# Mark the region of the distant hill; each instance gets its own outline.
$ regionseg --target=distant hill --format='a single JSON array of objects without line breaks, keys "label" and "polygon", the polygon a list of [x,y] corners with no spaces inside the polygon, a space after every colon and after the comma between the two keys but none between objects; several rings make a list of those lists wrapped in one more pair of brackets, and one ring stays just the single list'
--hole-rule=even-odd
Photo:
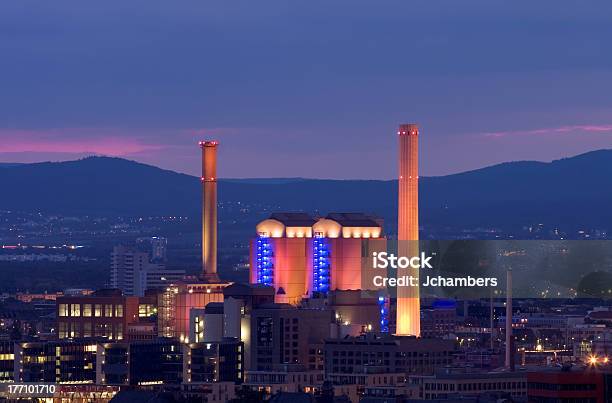
[{"label": "distant hill", "polygon": [[[533,162],[511,162],[453,175],[421,178],[421,221],[425,225],[473,228],[479,226],[518,226],[540,222],[603,228],[612,228],[612,150],[599,150],[549,163]],[[71,215],[199,215],[201,193],[199,178],[119,158],[90,157],[78,161],[26,164],[3,164],[0,170],[0,210],[42,211]],[[219,196],[221,203],[242,203],[255,217],[264,216],[271,210],[301,210],[325,213],[332,211],[362,211],[382,215],[389,224],[396,221],[397,181],[355,180],[275,179],[233,179],[220,181]],[[389,230],[393,232],[393,225],[387,225]]]},{"label": "distant hill", "polygon": [[0,162],[0,168],[13,167],[23,165],[22,163],[4,163]]}]

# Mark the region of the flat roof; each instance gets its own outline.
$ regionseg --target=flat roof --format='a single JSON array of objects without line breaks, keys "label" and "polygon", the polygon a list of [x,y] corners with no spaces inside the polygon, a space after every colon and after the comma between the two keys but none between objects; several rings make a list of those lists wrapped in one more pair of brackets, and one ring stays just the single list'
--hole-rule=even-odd
[{"label": "flat roof", "polygon": [[307,213],[299,212],[276,212],[271,215],[270,218],[282,222],[285,226],[292,227],[309,227],[313,225],[316,221],[312,216]]},{"label": "flat roof", "polygon": [[340,225],[348,227],[380,227],[381,225],[376,221],[374,217],[363,213],[351,212],[345,213],[337,212],[333,212],[328,214],[326,218],[333,220],[339,223]]}]

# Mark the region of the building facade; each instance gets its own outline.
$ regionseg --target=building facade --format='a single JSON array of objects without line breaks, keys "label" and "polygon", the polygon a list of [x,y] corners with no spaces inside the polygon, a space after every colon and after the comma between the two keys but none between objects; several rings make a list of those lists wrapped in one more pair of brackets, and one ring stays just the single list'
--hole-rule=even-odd
[{"label": "building facade", "polygon": [[386,250],[386,240],[382,234],[382,224],[380,219],[359,213],[331,213],[327,217],[316,220],[306,213],[274,213],[270,218],[259,223],[256,228],[257,237],[251,241],[250,258],[251,266],[250,279],[251,283],[271,285],[276,289],[276,302],[296,304],[305,298],[320,295],[326,296],[331,290],[357,290],[376,289],[372,282],[364,281],[372,267],[368,262],[372,251]]}]

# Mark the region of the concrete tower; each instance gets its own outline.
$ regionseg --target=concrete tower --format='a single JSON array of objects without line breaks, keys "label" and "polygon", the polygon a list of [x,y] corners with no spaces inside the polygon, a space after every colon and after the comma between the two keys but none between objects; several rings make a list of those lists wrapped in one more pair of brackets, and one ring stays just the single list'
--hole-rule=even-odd
[{"label": "concrete tower", "polygon": [[217,177],[216,173],[218,141],[201,141],[199,144],[202,151],[202,175],[201,179],[202,183],[202,259],[203,279],[208,282],[218,282],[219,280],[217,273]]},{"label": "concrete tower", "polygon": [[[400,256],[415,256],[419,254],[418,241],[419,237],[418,208],[418,138],[419,132],[417,124],[402,124],[399,128],[399,174],[398,227],[398,252]],[[397,287],[397,302],[396,335],[420,336],[420,303],[418,287]],[[400,269],[397,276],[411,275],[415,277],[420,277],[417,269]]]}]

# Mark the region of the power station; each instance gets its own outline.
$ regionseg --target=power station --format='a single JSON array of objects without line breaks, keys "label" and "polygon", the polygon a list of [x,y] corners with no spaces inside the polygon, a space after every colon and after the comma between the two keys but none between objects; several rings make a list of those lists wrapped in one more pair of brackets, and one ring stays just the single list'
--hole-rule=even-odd
[{"label": "power station", "polygon": [[[367,272],[373,268],[366,263],[373,252],[386,251],[387,239],[383,234],[382,220],[362,213],[333,213],[316,219],[305,213],[276,213],[256,226],[256,236],[250,243],[250,282],[273,286],[276,292],[275,302],[297,304],[304,299],[324,295],[331,291],[366,290],[379,290],[370,279],[374,276]],[[418,126],[414,124],[401,124],[398,131],[399,143],[398,255],[403,256],[419,256],[418,181]],[[420,336],[420,305],[419,286],[413,287],[397,287],[396,310],[396,336]],[[398,276],[419,276],[417,268],[398,269]],[[383,306],[380,311],[388,315],[388,310]],[[388,319],[382,315],[379,321],[384,322]],[[382,303],[388,298],[381,295]]]},{"label": "power station", "polygon": [[306,213],[276,213],[256,226],[257,235],[251,242],[250,265],[251,270],[250,279],[252,283],[264,284],[274,286],[276,291],[275,302],[296,304],[305,298],[325,296],[332,290],[364,290],[375,289],[372,283],[364,280],[369,277],[363,273],[369,268],[364,266],[364,258],[376,251],[385,250],[387,241],[383,235],[382,221],[378,218],[359,213],[331,213],[316,220]]},{"label": "power station", "polygon": [[[346,293],[363,291],[363,299],[377,298],[380,315],[376,328],[388,332],[393,309],[387,290],[374,284],[375,269],[369,264],[373,253],[387,250],[388,238],[384,235],[382,218],[362,213],[331,213],[325,216],[313,217],[305,213],[279,212],[258,223],[255,236],[250,243],[250,283],[274,287],[274,302],[298,305],[304,301],[323,298],[342,299]],[[217,271],[217,140],[199,141],[202,161],[202,213],[201,222],[202,244],[201,251],[202,271],[199,281],[185,282],[171,286],[161,295],[159,321],[160,334],[167,337],[178,337],[188,342],[190,313],[192,309],[202,308],[210,302],[223,302],[223,289],[230,284],[220,280]],[[414,124],[401,124],[398,131],[399,145],[398,254],[406,256],[419,255],[418,192],[418,127]],[[397,287],[395,334],[401,336],[420,336],[420,306],[418,287]],[[418,268],[398,269],[398,276],[418,275]]]}]

